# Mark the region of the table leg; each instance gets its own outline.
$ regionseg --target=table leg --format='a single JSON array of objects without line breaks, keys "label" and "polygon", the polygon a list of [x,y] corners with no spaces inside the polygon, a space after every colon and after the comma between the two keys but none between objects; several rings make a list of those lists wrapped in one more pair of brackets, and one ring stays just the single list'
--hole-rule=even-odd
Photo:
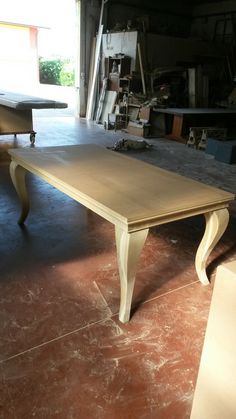
[{"label": "table leg", "polygon": [[211,212],[205,214],[206,224],[205,232],[202,240],[197,251],[195,262],[196,271],[201,282],[205,285],[209,284],[208,278],[206,274],[206,262],[209,255],[225,231],[227,227],[229,219],[229,213],[227,209],[223,209]]},{"label": "table leg", "polygon": [[166,138],[173,140],[186,144],[187,141],[186,140],[182,135],[183,125],[183,116],[181,115],[174,115],[173,119],[172,128],[172,132],[166,136],[168,137]]},{"label": "table leg", "polygon": [[129,321],[133,291],[134,287],[135,277],[138,261],[141,252],[143,247],[148,233],[148,229],[141,230],[136,232],[128,233],[116,226],[116,238],[117,254],[118,264],[120,279],[120,284],[121,290],[119,320],[124,323]]},{"label": "table leg", "polygon": [[16,190],[21,202],[21,214],[18,221],[18,224],[23,224],[28,214],[29,210],[29,201],[28,194],[26,189],[25,178],[26,170],[21,166],[16,163],[16,162],[12,161],[10,165],[10,172],[11,178]]}]

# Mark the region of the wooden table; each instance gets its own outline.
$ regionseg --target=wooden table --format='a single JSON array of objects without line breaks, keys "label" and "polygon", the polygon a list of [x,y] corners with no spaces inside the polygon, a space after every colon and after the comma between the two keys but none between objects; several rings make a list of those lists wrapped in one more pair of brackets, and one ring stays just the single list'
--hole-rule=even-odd
[{"label": "wooden table", "polygon": [[192,126],[196,127],[200,126],[209,127],[213,126],[220,127],[228,128],[236,126],[235,120],[236,114],[236,109],[206,108],[155,108],[156,113],[164,114],[168,119],[168,116],[172,118],[171,124],[166,120],[166,126],[171,125],[171,132],[165,136],[169,139],[175,140],[182,143],[186,143],[186,137],[189,133],[189,128]]},{"label": "wooden table", "polygon": [[31,172],[36,175],[115,225],[115,232],[121,291],[119,318],[121,322],[129,322],[132,297],[138,260],[150,227],[204,213],[206,220],[206,227],[204,235],[197,252],[195,262],[196,270],[200,280],[204,285],[209,283],[206,273],[206,261],[210,252],[223,234],[228,224],[229,216],[227,208],[230,201],[234,199],[234,195],[151,165],[92,144],[83,145],[20,149],[12,149],[8,151],[12,158],[10,169],[11,177],[21,201],[22,211],[18,223],[23,224],[29,212],[29,201],[25,181],[25,175],[27,171]]}]

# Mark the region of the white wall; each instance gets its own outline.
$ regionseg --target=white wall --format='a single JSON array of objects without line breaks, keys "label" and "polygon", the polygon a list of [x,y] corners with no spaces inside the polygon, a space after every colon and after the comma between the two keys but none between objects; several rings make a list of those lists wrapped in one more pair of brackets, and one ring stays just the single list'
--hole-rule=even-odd
[{"label": "white wall", "polygon": [[126,31],[122,32],[109,33],[104,34],[102,38],[102,52],[104,57],[108,57],[117,54],[121,53],[131,57],[131,71],[135,69],[136,52],[137,44],[137,39],[138,35],[137,31]]},{"label": "white wall", "polygon": [[37,29],[21,26],[0,24],[0,43],[1,47],[0,62],[0,88],[7,90],[17,90],[23,92],[24,88],[29,88],[35,85],[39,81],[37,46]]}]

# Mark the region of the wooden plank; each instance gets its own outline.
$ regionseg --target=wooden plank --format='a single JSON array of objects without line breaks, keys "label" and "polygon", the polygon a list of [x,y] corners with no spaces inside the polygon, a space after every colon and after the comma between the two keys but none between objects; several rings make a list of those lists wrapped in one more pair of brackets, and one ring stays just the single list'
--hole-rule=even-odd
[{"label": "wooden plank", "polygon": [[145,80],[143,67],[142,60],[141,52],[140,43],[137,44],[139,60],[141,76],[143,92],[144,95],[146,95],[146,91]]},{"label": "wooden plank", "polygon": [[96,41],[95,59],[93,76],[92,78],[91,89],[89,93],[88,104],[87,108],[86,119],[89,120],[93,119],[93,117],[95,102],[96,84],[99,67],[99,60],[101,44],[103,28],[102,24],[99,28],[99,30]]},{"label": "wooden plank", "polygon": [[101,120],[100,119],[103,109],[105,103],[105,99],[107,86],[107,78],[104,78],[102,88],[100,94],[99,101],[96,114],[96,119],[95,119],[97,123]]},{"label": "wooden plank", "polygon": [[94,62],[94,66],[92,79],[91,86],[88,97],[87,110],[86,115],[86,119],[90,120],[93,119],[94,113],[96,94],[96,85],[98,74],[99,68],[100,54],[102,37],[103,29],[102,21],[103,21],[104,6],[107,2],[109,0],[102,0],[101,5],[99,24],[97,37],[96,40],[95,57]]},{"label": "wooden plank", "polygon": [[108,122],[108,114],[113,112],[117,96],[117,92],[113,91],[105,91],[104,99],[100,117],[99,120],[102,123]]},{"label": "wooden plank", "polygon": [[197,103],[196,98],[196,69],[194,68],[188,68],[188,88],[189,106],[195,108]]},{"label": "wooden plank", "polygon": [[88,105],[90,104],[90,100],[91,88],[93,79],[94,69],[95,60],[96,42],[96,37],[94,37],[93,40],[91,52],[90,61],[89,79],[88,88],[88,94],[87,103],[86,116],[88,113]]}]

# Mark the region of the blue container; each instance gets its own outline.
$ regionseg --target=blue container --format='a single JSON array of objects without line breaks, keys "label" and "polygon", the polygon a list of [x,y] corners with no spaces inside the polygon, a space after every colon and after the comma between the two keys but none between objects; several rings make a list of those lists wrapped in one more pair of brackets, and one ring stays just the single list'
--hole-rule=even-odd
[{"label": "blue container", "polygon": [[215,159],[218,161],[230,164],[232,164],[236,163],[236,140],[231,140],[233,141],[228,141],[220,142],[220,144],[218,144],[217,149],[215,153]]},{"label": "blue container", "polygon": [[216,153],[219,145],[224,141],[222,140],[208,137],[205,152],[208,154],[210,154],[215,156]]}]

